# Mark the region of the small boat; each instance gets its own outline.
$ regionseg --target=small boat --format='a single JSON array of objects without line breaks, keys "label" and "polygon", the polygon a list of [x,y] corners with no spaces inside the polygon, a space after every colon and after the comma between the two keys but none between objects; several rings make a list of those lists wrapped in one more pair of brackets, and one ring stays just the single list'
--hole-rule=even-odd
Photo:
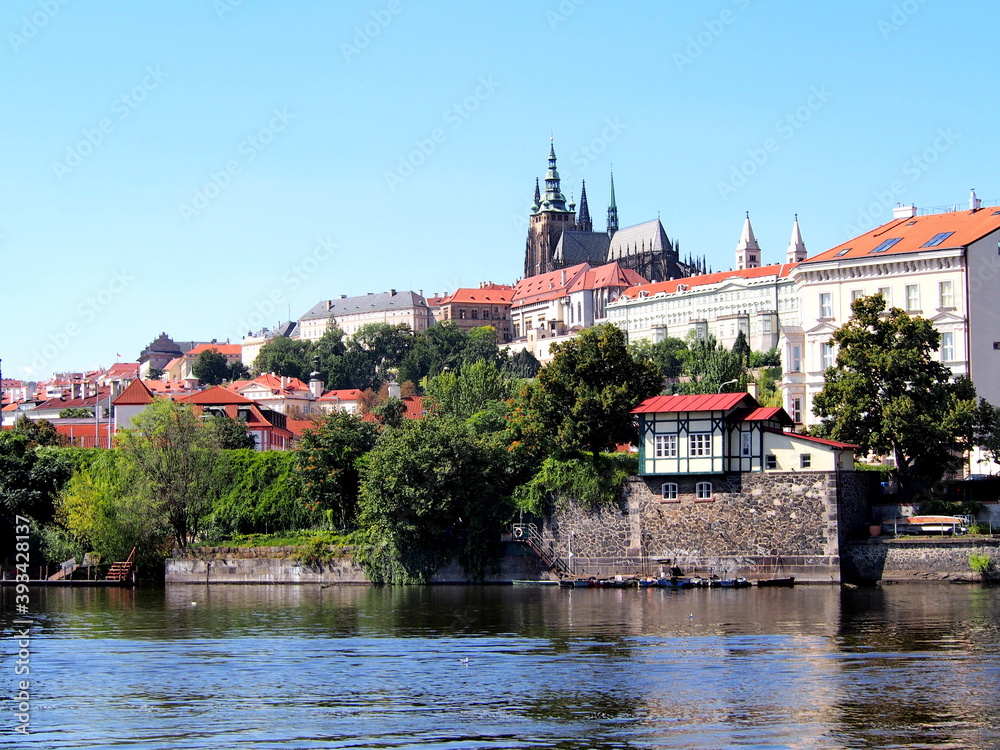
[{"label": "small boat", "polygon": [[658,579],[657,585],[664,588],[677,589],[685,589],[694,588],[702,586],[703,579],[696,577],[689,577],[685,576],[681,577],[675,576]]},{"label": "small boat", "polygon": [[559,581],[551,580],[512,580],[511,583],[514,586],[552,586],[559,585]]},{"label": "small boat", "polygon": [[781,577],[766,579],[759,579],[754,582],[759,587],[790,587],[794,586],[795,576],[787,576],[785,577]]},{"label": "small boat", "polygon": [[649,588],[658,586],[658,579],[650,576],[638,579],[638,586],[641,588]]},{"label": "small boat", "polygon": [[935,515],[922,515],[918,516],[897,517],[892,522],[882,522],[883,530],[891,530],[896,534],[951,534],[956,535],[968,533],[968,527],[971,519],[961,516]]},{"label": "small boat", "polygon": [[620,589],[632,587],[636,585],[636,579],[633,577],[629,577],[617,575],[612,578],[604,579],[600,579],[597,585],[601,588],[611,588]]},{"label": "small boat", "polygon": [[746,588],[752,585],[749,580],[741,576],[730,579],[725,579],[714,576],[707,581],[710,588]]}]

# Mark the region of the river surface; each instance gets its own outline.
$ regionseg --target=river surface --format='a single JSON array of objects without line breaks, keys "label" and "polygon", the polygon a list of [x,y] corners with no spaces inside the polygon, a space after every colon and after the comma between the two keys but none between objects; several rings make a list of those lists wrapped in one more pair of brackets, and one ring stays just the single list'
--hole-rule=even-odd
[{"label": "river surface", "polygon": [[13,590],[3,589],[0,619],[5,639],[0,684],[0,747],[61,749],[108,748],[226,749],[231,748],[700,748],[1000,748],[1000,589],[930,583],[848,591],[826,586],[766,590],[562,590],[551,587],[467,587],[171,586],[164,589],[31,589],[30,735],[15,733],[17,639],[13,632]]}]

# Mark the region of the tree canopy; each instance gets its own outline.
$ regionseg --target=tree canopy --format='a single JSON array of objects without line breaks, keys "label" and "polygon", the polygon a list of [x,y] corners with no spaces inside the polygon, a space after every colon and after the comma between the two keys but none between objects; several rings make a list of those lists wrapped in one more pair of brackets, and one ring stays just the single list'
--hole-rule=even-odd
[{"label": "tree canopy", "polygon": [[200,352],[192,367],[192,373],[203,385],[218,385],[226,381],[230,371],[225,357],[215,348],[209,348]]},{"label": "tree canopy", "polygon": [[539,419],[552,435],[557,446],[566,453],[589,452],[596,459],[600,451],[612,449],[619,443],[629,442],[635,438],[635,430],[630,411],[641,401],[660,392],[663,383],[658,368],[648,361],[638,362],[627,350],[625,333],[613,325],[605,324],[584,331],[566,343],[554,345],[555,358],[538,373],[539,389],[534,399]]},{"label": "tree canopy", "polygon": [[978,415],[975,389],[967,377],[953,378],[950,369],[931,355],[938,350],[940,335],[931,322],[896,308],[887,311],[883,296],[861,297],[852,304],[853,317],[834,333],[831,343],[838,345],[836,364],[826,372],[824,387],[812,404],[829,437],[858,445],[864,452],[893,456],[901,479],[934,480],[962,465],[962,453],[973,446]]}]

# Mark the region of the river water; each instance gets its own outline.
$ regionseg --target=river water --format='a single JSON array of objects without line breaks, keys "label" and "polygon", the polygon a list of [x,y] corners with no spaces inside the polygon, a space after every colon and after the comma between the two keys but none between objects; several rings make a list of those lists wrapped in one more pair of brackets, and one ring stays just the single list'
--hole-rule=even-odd
[{"label": "river water", "polygon": [[823,586],[765,590],[562,590],[550,587],[466,587],[172,586],[165,589],[31,589],[30,735],[15,733],[17,647],[11,589],[3,590],[0,620],[5,637],[0,698],[0,748],[278,748],[1000,748],[1000,589],[931,583],[849,591]]}]

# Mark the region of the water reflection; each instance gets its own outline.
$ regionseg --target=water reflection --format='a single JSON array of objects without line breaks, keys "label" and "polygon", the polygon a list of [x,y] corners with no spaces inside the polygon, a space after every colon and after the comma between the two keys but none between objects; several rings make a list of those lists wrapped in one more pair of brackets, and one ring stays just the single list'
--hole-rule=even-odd
[{"label": "water reflection", "polygon": [[[255,748],[372,747],[415,748],[651,748],[786,747],[805,748],[1000,747],[1000,707],[992,691],[1000,676],[1000,591],[971,586],[928,585],[845,591],[830,587],[762,590],[573,590],[521,587],[465,587],[173,586],[164,590],[46,589],[31,592],[38,617],[32,663],[34,728],[24,747]],[[10,628],[12,593],[4,590],[0,622]]]}]

